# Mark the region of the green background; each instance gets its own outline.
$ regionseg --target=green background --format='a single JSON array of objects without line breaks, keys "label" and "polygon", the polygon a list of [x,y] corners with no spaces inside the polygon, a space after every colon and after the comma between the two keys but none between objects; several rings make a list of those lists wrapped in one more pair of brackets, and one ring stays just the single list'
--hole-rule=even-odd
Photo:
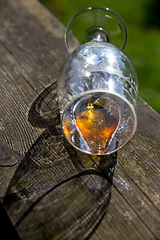
[{"label": "green background", "polygon": [[124,51],[130,59],[134,66],[138,76],[139,84],[139,95],[153,108],[160,114],[160,0],[93,0],[74,0],[38,0],[47,8],[66,26],[71,17],[78,12],[87,7],[94,6],[107,7],[118,13],[122,17],[126,24],[128,31],[128,42],[126,47]]}]

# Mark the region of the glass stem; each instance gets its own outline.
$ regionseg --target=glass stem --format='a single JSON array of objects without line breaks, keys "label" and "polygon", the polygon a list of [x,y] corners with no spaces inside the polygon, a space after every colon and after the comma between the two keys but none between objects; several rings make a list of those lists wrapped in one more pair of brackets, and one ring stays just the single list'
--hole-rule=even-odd
[{"label": "glass stem", "polygon": [[104,29],[100,27],[93,27],[95,28],[91,28],[87,30],[84,34],[83,43],[96,41],[97,42],[110,42],[111,38],[110,40],[110,34]]}]

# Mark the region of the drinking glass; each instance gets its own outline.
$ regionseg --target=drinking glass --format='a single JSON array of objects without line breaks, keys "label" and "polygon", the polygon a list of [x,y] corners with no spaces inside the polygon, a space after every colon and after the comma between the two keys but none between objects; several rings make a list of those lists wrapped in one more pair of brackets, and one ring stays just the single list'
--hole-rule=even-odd
[{"label": "drinking glass", "polygon": [[62,67],[58,78],[57,89],[61,120],[61,124],[64,135],[71,145],[83,152],[94,155],[101,155],[110,154],[118,150],[126,144],[131,139],[135,132],[137,123],[136,110],[138,95],[138,82],[135,70],[130,60],[123,51],[126,45],[128,35],[126,26],[123,20],[118,14],[108,8],[96,7],[90,7],[79,12],[71,19],[66,28],[65,35],[65,41],[67,49],[70,53],[68,57],[65,61]]}]

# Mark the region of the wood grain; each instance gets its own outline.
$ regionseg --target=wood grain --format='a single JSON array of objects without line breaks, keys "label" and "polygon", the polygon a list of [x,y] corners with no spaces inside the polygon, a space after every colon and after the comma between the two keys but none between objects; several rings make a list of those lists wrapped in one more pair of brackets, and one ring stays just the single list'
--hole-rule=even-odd
[{"label": "wood grain", "polygon": [[60,22],[45,9],[41,4],[34,0],[0,0],[0,99],[1,126],[0,167],[0,199],[6,210],[21,239],[35,239],[39,240],[54,239],[89,239],[94,240],[111,239],[146,239],[160,239],[160,120],[160,116],[139,97],[137,113],[138,117],[138,125],[136,133],[130,142],[116,154],[106,157],[94,157],[76,152],[71,146],[66,143],[61,133],[59,118],[59,112],[57,103],[56,86],[57,77],[61,67],[68,53],[65,47],[63,38],[64,28]]}]

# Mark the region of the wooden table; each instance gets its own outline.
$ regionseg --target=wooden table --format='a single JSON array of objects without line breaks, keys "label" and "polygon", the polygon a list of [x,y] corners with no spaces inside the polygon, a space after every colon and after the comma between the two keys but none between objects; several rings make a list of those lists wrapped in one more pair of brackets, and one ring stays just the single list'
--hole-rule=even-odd
[{"label": "wooden table", "polygon": [[138,116],[138,125],[136,133],[131,141],[121,150],[116,154],[106,157],[91,157],[77,152],[63,139],[59,123],[59,113],[56,98],[56,83],[58,74],[64,60],[68,55],[63,38],[64,28],[60,22],[35,0],[0,0],[0,112],[1,116],[0,177],[0,239],[4,239],[41,240],[53,239],[58,240],[86,239],[97,240],[141,239],[145,240],[160,239],[160,116],[141,99],[139,99],[137,112]]}]

